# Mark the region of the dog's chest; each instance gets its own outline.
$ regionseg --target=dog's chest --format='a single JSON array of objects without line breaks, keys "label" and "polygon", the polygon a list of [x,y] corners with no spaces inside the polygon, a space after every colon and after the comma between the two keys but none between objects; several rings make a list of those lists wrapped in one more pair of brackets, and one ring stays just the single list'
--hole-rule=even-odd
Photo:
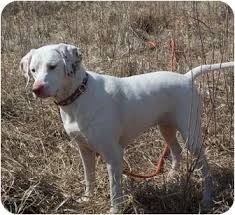
[{"label": "dog's chest", "polygon": [[61,117],[63,124],[65,130],[68,135],[73,138],[81,138],[83,136],[80,128],[79,127],[76,117],[75,117],[71,114],[66,113],[62,111],[60,111],[61,115]]}]

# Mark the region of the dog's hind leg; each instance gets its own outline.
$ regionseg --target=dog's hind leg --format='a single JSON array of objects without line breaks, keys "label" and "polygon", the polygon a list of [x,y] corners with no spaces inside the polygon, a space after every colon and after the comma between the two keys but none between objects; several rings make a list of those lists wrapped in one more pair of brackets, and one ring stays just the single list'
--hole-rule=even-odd
[{"label": "dog's hind leg", "polygon": [[[210,174],[208,164],[205,153],[205,148],[202,142],[202,132],[201,125],[200,112],[199,107],[196,108],[194,107],[191,112],[191,124],[186,118],[187,115],[186,112],[181,112],[181,121],[179,125],[179,129],[183,138],[186,143],[187,147],[190,152],[195,158],[197,163],[196,162],[196,167],[201,170],[202,175],[204,180],[203,200],[202,201],[204,207],[208,208],[211,206],[212,202],[212,186],[213,188],[212,178]],[[186,120],[182,120],[183,118]]]},{"label": "dog's hind leg", "polygon": [[174,125],[169,123],[160,123],[159,125],[160,131],[165,140],[168,145],[169,146],[172,158],[172,169],[174,170],[178,170],[180,166],[181,158],[181,148],[177,140],[176,135],[176,129]]}]

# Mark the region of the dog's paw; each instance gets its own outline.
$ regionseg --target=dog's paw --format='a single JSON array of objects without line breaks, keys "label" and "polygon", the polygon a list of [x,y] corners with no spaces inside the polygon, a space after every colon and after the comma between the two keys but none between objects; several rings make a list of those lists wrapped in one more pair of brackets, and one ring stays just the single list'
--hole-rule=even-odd
[{"label": "dog's paw", "polygon": [[116,207],[111,207],[109,211],[107,212],[110,214],[122,214],[122,210],[120,208]]},{"label": "dog's paw", "polygon": [[91,201],[91,197],[89,196],[82,196],[76,201],[79,203],[83,203],[90,202]]},{"label": "dog's paw", "polygon": [[207,176],[205,179],[205,187],[203,192],[202,205],[203,208],[208,209],[212,208],[213,204],[213,198],[212,194],[213,192],[212,187],[213,189],[213,183],[212,178],[211,176]]},{"label": "dog's paw", "polygon": [[213,204],[212,198],[208,197],[204,197],[201,202],[202,208],[206,210],[210,210],[208,209],[212,208]]}]

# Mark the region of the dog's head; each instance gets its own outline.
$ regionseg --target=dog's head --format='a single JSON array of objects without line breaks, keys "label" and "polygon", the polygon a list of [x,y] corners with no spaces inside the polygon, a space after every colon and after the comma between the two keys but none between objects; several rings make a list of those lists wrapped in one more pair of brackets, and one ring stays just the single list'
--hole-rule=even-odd
[{"label": "dog's head", "polygon": [[61,43],[61,44],[43,46],[43,47],[37,49],[33,49],[23,57],[20,63],[20,68],[24,75],[29,81],[30,76],[34,78],[33,91],[36,96],[43,98],[56,96],[59,90],[63,89],[64,86],[69,83],[74,76],[78,73],[81,66],[81,61],[82,59],[80,49],[74,46]]}]

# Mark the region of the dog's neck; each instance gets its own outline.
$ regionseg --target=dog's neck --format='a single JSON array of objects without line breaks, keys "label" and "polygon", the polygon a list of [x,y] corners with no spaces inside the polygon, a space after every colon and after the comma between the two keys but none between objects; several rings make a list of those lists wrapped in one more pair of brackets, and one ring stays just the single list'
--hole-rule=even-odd
[{"label": "dog's neck", "polygon": [[59,102],[67,98],[73,94],[76,90],[82,83],[86,75],[86,71],[83,67],[82,64],[79,69],[75,73],[70,76],[68,76],[66,80],[63,84],[63,87],[59,90],[54,98],[55,98],[56,102]]}]

